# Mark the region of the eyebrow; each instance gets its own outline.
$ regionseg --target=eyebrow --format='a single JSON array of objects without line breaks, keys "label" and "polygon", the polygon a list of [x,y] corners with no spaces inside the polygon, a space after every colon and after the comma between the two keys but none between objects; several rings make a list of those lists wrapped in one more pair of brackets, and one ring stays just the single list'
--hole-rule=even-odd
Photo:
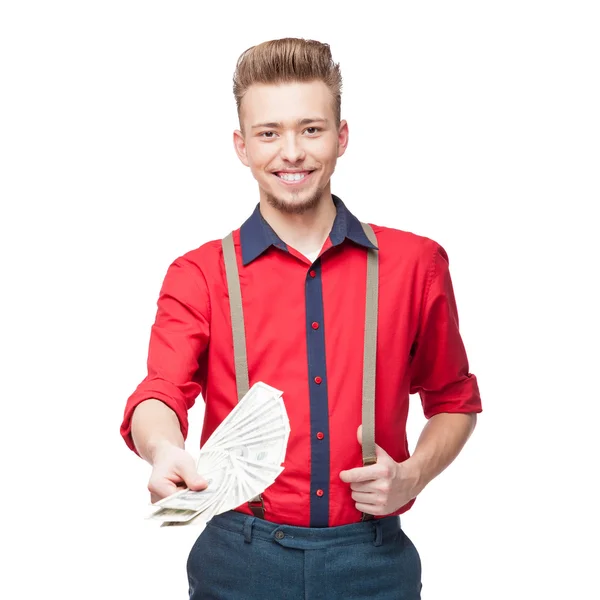
[{"label": "eyebrow", "polygon": [[[297,119],[296,124],[300,126],[319,122],[328,125],[328,120],[324,118],[318,117],[312,117],[310,118]],[[267,123],[263,123],[252,125],[251,129],[262,128],[282,128],[282,122],[269,122]]]}]

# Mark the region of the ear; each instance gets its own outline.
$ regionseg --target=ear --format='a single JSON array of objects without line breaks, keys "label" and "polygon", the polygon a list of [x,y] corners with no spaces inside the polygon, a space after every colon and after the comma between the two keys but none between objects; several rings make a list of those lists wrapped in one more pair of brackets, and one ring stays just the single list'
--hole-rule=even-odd
[{"label": "ear", "polygon": [[245,166],[249,166],[246,150],[246,146],[243,133],[239,130],[235,130],[233,134],[233,138],[234,148],[239,159]]},{"label": "ear", "polygon": [[348,124],[346,120],[342,120],[339,127],[338,132],[338,158],[342,156],[345,152],[348,144],[349,138],[349,131]]}]

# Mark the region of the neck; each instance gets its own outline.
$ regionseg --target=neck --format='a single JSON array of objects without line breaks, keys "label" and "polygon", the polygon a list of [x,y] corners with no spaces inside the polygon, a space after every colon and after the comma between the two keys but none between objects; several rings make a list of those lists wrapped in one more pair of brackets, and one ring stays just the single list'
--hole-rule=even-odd
[{"label": "neck", "polygon": [[260,199],[260,209],[262,216],[284,242],[303,254],[311,254],[320,251],[331,231],[336,215],[336,208],[329,189],[327,189],[316,206],[302,214],[292,214],[284,212],[275,208],[264,199]]}]

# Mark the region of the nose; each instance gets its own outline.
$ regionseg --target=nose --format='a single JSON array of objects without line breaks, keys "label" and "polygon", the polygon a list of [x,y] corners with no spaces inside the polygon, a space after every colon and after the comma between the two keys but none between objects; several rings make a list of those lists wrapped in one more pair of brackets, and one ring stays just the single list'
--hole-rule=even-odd
[{"label": "nose", "polygon": [[290,134],[283,137],[281,145],[280,154],[283,159],[291,163],[297,163],[305,158],[305,152],[301,144],[294,133],[290,131]]}]

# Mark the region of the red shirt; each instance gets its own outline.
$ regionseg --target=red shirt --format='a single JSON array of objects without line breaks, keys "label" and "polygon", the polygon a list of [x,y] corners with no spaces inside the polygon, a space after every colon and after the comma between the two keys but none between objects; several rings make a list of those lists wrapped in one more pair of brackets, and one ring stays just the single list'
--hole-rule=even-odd
[{"label": "red shirt", "polygon": [[[361,417],[367,247],[373,247],[356,219],[335,195],[337,214],[330,235],[314,263],[280,240],[261,215],[259,207],[234,235],[243,303],[250,385],[260,380],[283,391],[291,428],[283,474],[263,493],[267,520],[292,525],[317,527],[342,525],[360,521],[361,515],[352,499],[349,485],[339,480],[339,471],[362,466],[362,454],[356,436]],[[406,429],[410,393],[419,393],[426,418],[442,412],[460,413],[481,412],[481,402],[475,376],[469,373],[466,353],[459,332],[457,312],[445,250],[432,240],[403,231],[374,225],[379,256],[379,312],[377,347],[375,440],[396,462],[409,458]],[[162,401],[176,412],[185,438],[188,429],[187,412],[201,393],[206,405],[201,445],[237,403],[231,321],[221,240],[212,241],[176,259],[167,271],[158,300],[158,309],[150,340],[147,375],[128,400],[120,433],[133,451],[130,427],[131,413],[139,403],[151,397]],[[394,513],[401,514],[412,505],[413,500]],[[247,504],[237,510],[251,515]]]}]

